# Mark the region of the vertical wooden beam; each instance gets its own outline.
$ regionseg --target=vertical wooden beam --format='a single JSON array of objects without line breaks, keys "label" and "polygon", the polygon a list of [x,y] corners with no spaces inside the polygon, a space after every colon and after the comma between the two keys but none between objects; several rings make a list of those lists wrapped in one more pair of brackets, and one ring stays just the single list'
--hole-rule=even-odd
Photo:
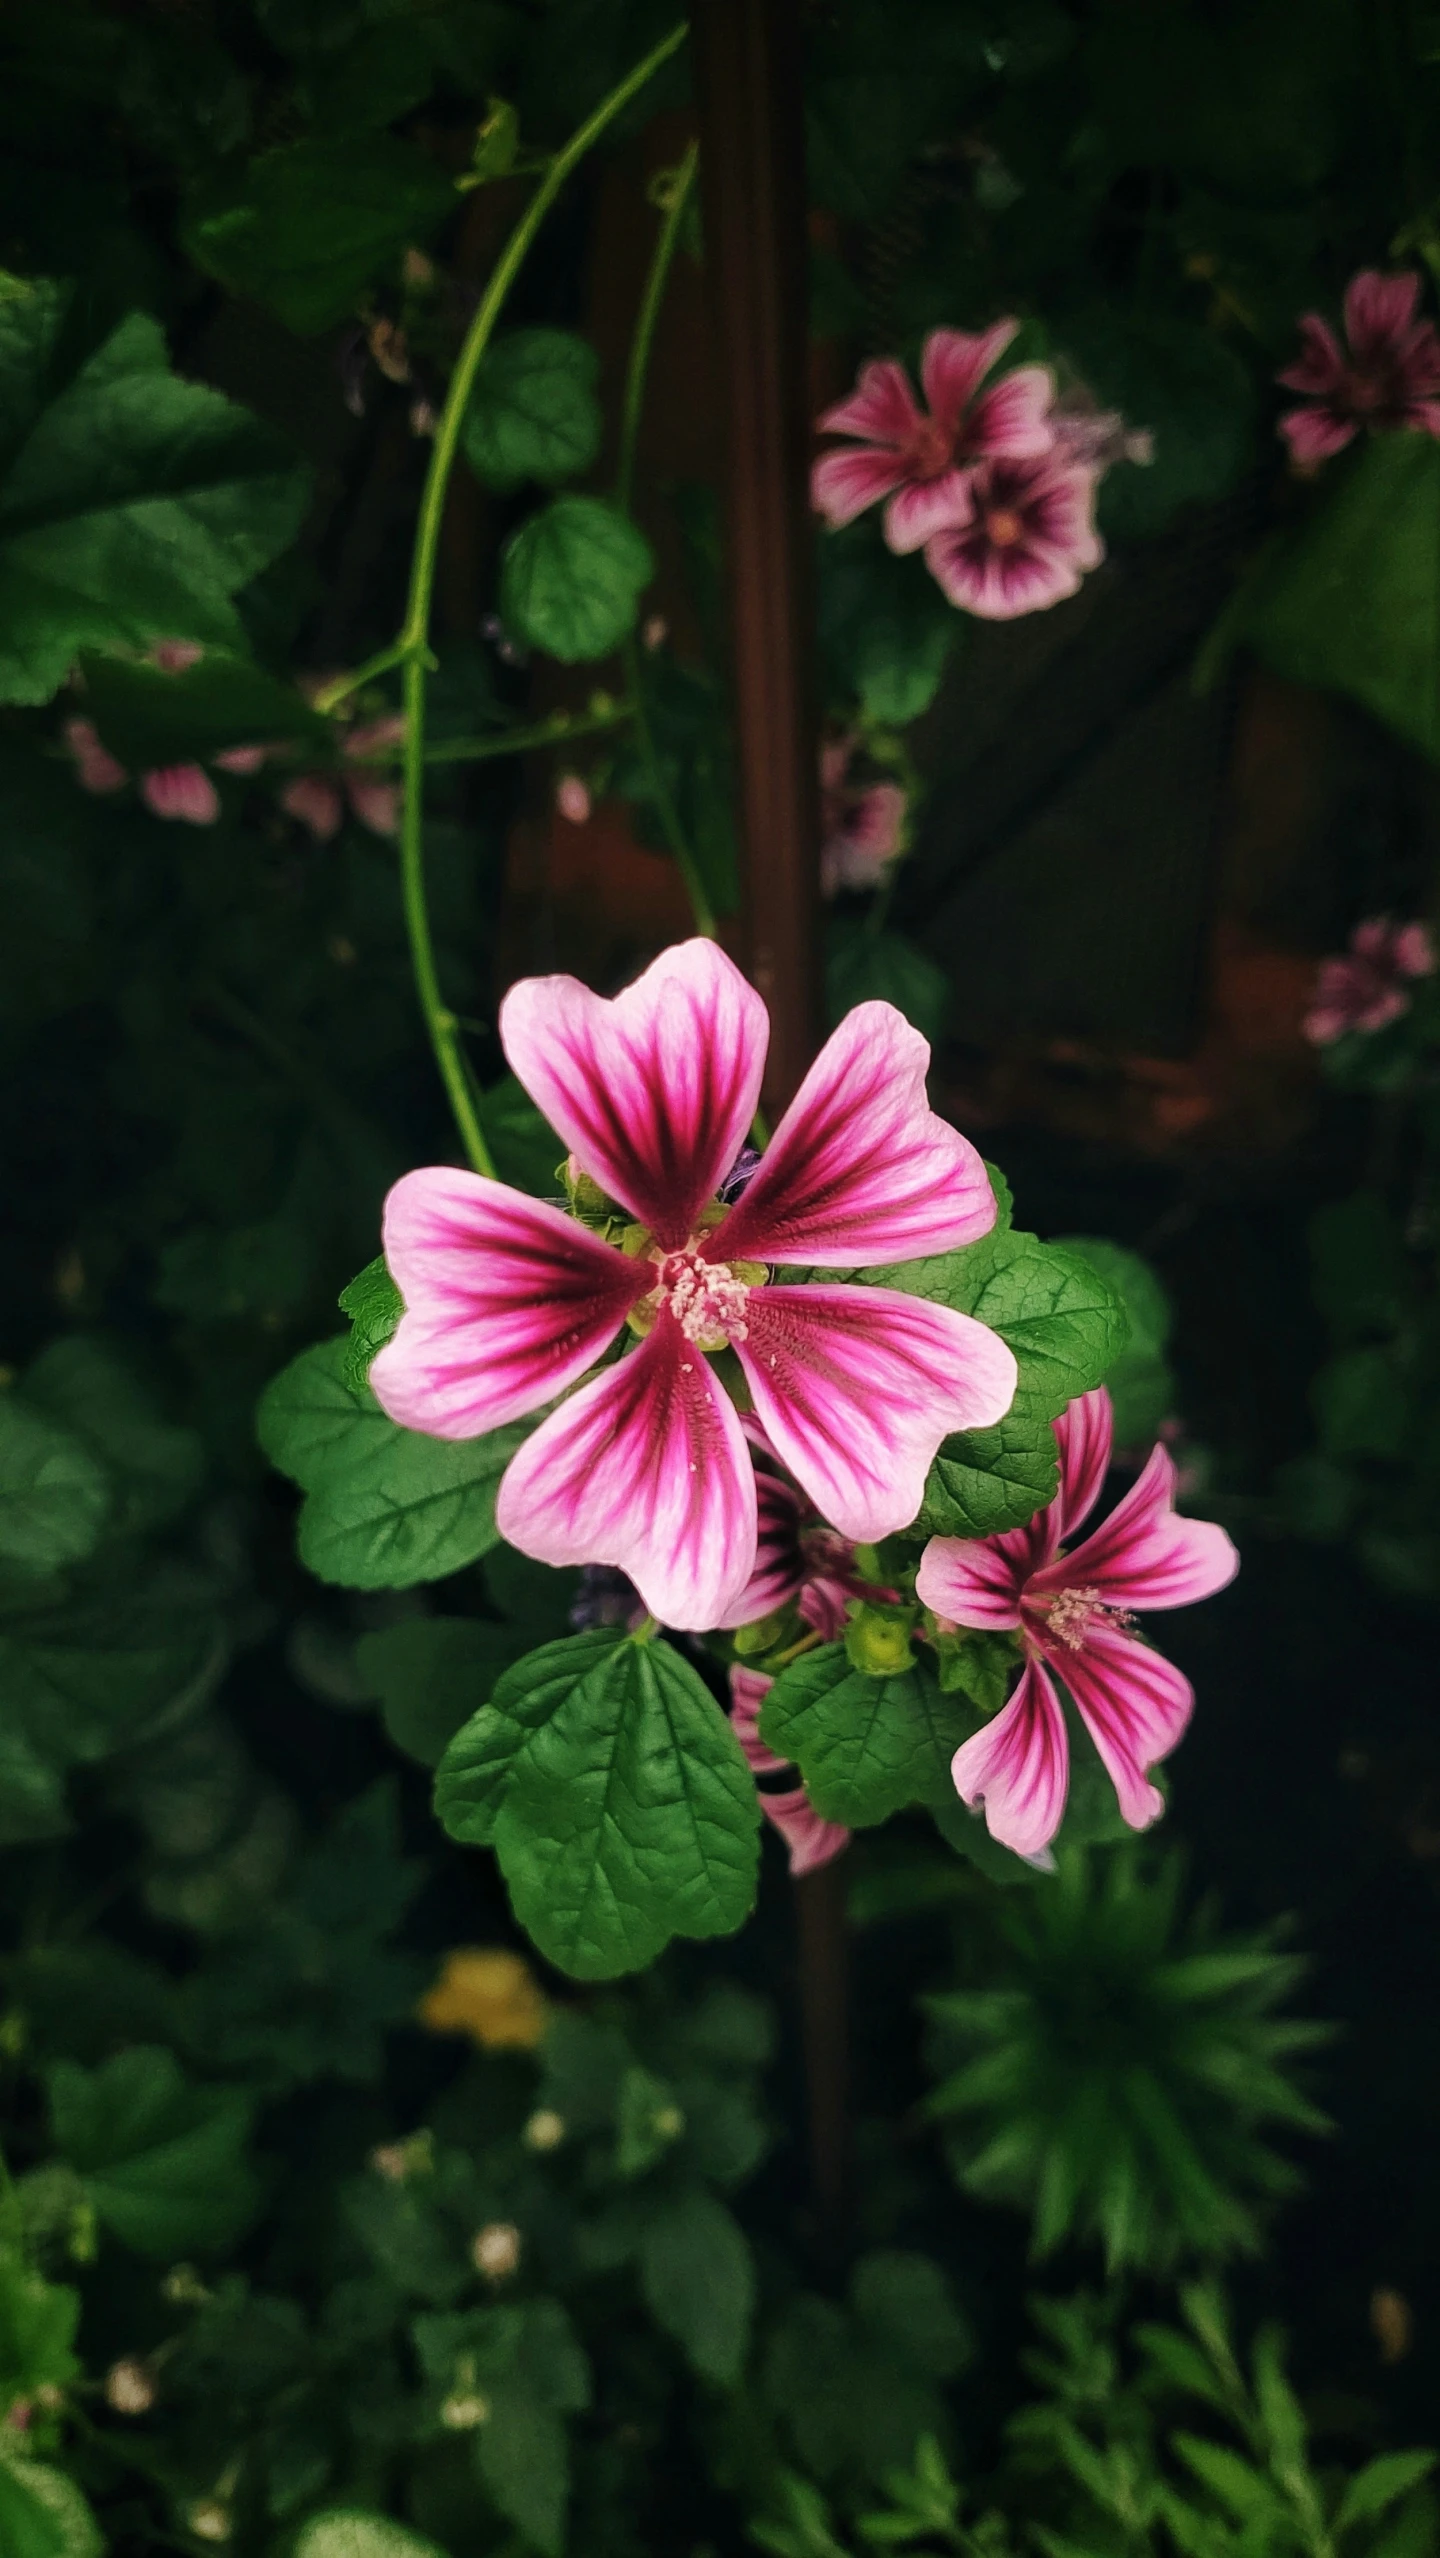
[{"label": "vertical wooden beam", "polygon": [[808,254],[801,37],[798,0],[693,0],[692,35],[699,111],[706,264],[724,385],[727,462],[727,557],[747,942],[751,975],[772,1011],[772,1036],[764,1101],[773,1114],[789,1100],[815,1053],[823,1030],[818,865],[817,730],[807,484],[811,436],[807,376]]},{"label": "vertical wooden beam", "polygon": [[[746,931],[750,973],[770,1008],[772,1028],[764,1101],[773,1118],[788,1103],[820,1044],[824,1028],[819,886],[818,725],[814,675],[808,463],[811,439],[807,375],[808,267],[800,0],[693,0],[692,33],[699,112],[706,262],[724,386],[727,457],[727,557]],[[843,1878],[833,1865],[796,1882],[802,2024],[809,2104],[811,2177],[820,2237],[833,2243],[841,2233],[848,2167],[846,1955]]]}]

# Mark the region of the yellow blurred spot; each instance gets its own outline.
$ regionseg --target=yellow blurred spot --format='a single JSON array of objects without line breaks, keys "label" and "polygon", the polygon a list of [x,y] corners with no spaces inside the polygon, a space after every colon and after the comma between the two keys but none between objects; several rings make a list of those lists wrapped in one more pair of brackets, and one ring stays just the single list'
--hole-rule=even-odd
[{"label": "yellow blurred spot", "polygon": [[1378,2287],[1372,2292],[1369,2311],[1370,2326],[1379,2348],[1382,2361],[1393,2365],[1404,2359],[1409,2352],[1413,2341],[1413,2313],[1406,2298],[1392,2287]]},{"label": "yellow blurred spot", "polygon": [[458,1948],[446,1957],[439,1979],[420,2002],[418,2018],[431,2032],[468,2034],[481,2047],[493,2049],[535,2049],[548,2023],[548,2008],[536,1980],[522,1957],[504,1949]]}]

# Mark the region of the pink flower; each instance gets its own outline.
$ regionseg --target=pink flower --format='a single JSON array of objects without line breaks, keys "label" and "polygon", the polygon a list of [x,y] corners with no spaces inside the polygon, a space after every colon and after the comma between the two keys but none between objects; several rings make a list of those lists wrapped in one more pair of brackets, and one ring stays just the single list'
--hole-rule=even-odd
[{"label": "pink flower", "polygon": [[558,782],[555,793],[555,805],[558,814],[568,822],[577,826],[587,823],[592,813],[591,795],[585,781],[576,774],[565,774]]},{"label": "pink flower", "polygon": [[212,780],[200,765],[191,763],[146,771],[140,776],[139,790],[142,801],[156,817],[201,825],[214,824],[220,815],[220,800]]},{"label": "pink flower", "polygon": [[898,1591],[865,1581],[857,1571],[854,1544],[823,1523],[801,1493],[777,1469],[767,1442],[752,1417],[744,1424],[756,1458],[757,1552],[754,1572],[739,1597],[719,1621],[718,1631],[753,1624],[794,1602],[802,1621],[825,1640],[836,1640],[843,1630],[852,1598],[898,1601]]},{"label": "pink flower", "polygon": [[65,722],[61,732],[65,745],[75,761],[76,778],[81,788],[92,794],[108,794],[124,787],[129,777],[126,769],[105,749],[92,722],[74,716]]},{"label": "pink flower", "polygon": [[958,1793],[972,1809],[983,1803],[990,1835],[1024,1857],[1042,1856],[1060,1826],[1068,1788],[1068,1735],[1053,1673],[1059,1673],[1116,1789],[1122,1816],[1135,1830],[1149,1825],[1165,1807],[1146,1771],[1176,1746],[1192,1714],[1193,1692],[1184,1677],[1137,1636],[1130,1612],[1187,1605],[1223,1588],[1239,1567],[1234,1547],[1221,1527],[1174,1514],[1174,1463],[1157,1444],[1139,1479],[1099,1528],[1066,1554],[1060,1540],[1088,1517],[1100,1495],[1110,1461],[1113,1411],[1102,1387],[1072,1402],[1054,1426],[1060,1454],[1060,1486],[1054,1501],[1024,1528],[982,1540],[932,1539],[922,1558],[916,1584],[920,1599],[947,1623],[1020,1633],[1026,1657],[1020,1683],[1004,1708],[956,1752],[951,1768]]},{"label": "pink flower", "polygon": [[[728,1208],[717,1196],[754,1120],[769,1036],[764,1004],[714,943],[696,940],[665,953],[613,1002],[566,976],[522,981],[500,1008],[501,1039],[511,1068],[586,1173],[634,1222],[622,1250],[559,1210],[491,1180],[443,1166],[406,1175],[385,1203],[384,1251],[408,1311],[370,1370],[375,1395],[393,1420],[440,1437],[469,1438],[564,1397],[510,1462],[496,1506],[500,1533],[523,1552],[553,1564],[600,1562],[628,1572],[654,1616],[675,1628],[713,1628],[750,1582],[757,1560],[756,1476],[737,1412],[705,1354],[728,1348],[739,1361],[760,1425],[787,1470],[841,1535],[865,1542],[909,1524],[939,1442],[950,1431],[998,1420],[1012,1399],[1017,1371],[1008,1346],[976,1320],[889,1288],[819,1283],[771,1285],[769,1262],[847,1270],[952,1249],[990,1230],[995,1203],[976,1150],[929,1111],[923,1090],[929,1047],[889,1004],[857,1006],[827,1042],[740,1195]],[[639,1336],[615,1362],[596,1365],[626,1328]]]},{"label": "pink flower", "polygon": [[1398,926],[1383,917],[1362,922],[1351,935],[1350,953],[1325,960],[1318,971],[1314,1000],[1303,1024],[1306,1037],[1315,1045],[1329,1045],[1352,1031],[1374,1033],[1407,1012],[1412,1001],[1405,982],[1433,974],[1437,963],[1429,929],[1422,921]]},{"label": "pink flower", "polygon": [[885,499],[884,538],[894,553],[914,552],[962,510],[968,472],[976,463],[999,456],[1030,457],[1046,454],[1053,440],[1047,415],[1053,390],[1050,374],[1040,365],[1021,366],[982,391],[981,384],[1017,333],[1020,324],[1012,318],[976,335],[948,328],[931,332],[922,351],[921,378],[929,414],[917,405],[905,367],[891,359],[866,363],[853,393],[820,416],[818,430],[861,439],[820,456],[812,475],[812,504],[832,528],[843,527],[879,499]]},{"label": "pink flower", "polygon": [[376,835],[393,836],[398,828],[399,791],[396,783],[368,765],[366,759],[401,742],[404,735],[404,718],[392,714],[348,731],[341,744],[342,764],[338,770],[316,770],[298,775],[280,792],[280,805],[320,842],[332,841],[343,821],[347,805],[360,823]]},{"label": "pink flower", "polygon": [[1299,359],[1276,378],[1313,404],[1289,411],[1278,421],[1295,463],[1312,466],[1343,449],[1363,427],[1375,430],[1417,429],[1440,436],[1440,336],[1431,322],[1415,318],[1421,278],[1413,272],[1389,277],[1369,269],[1354,276],[1344,297],[1344,326],[1349,353],[1318,313],[1304,314],[1299,323],[1303,347]]},{"label": "pink flower", "polygon": [[881,781],[856,785],[846,780],[858,741],[848,736],[826,742],[821,749],[821,892],[830,898],[843,889],[864,890],[874,888],[903,843],[907,794],[899,784]]},{"label": "pink flower", "polygon": [[925,543],[925,561],[949,601],[982,618],[1007,619],[1050,606],[1078,591],[1082,575],[1099,564],[1105,553],[1094,526],[1095,473],[1059,451],[1031,459],[995,459],[972,472],[948,525]]},{"label": "pink flower", "polygon": [[[812,1806],[802,1784],[782,1793],[768,1792],[756,1786],[762,1812],[786,1843],[791,1874],[798,1877],[831,1862],[848,1845],[851,1834],[847,1828],[824,1820]],[[789,1764],[770,1751],[759,1737],[758,1724],[762,1701],[774,1681],[768,1676],[736,1663],[729,1672],[732,1700],[730,1720],[755,1777],[784,1772]]]}]

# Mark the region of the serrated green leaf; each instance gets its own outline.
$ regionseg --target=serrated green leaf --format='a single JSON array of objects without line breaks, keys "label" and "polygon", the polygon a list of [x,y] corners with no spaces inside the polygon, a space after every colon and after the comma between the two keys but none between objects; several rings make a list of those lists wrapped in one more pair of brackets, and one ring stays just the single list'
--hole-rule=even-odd
[{"label": "serrated green leaf", "polygon": [[604,422],[596,390],[600,363],[592,345],[572,332],[546,327],[516,330],[494,342],[483,358],[463,423],[462,438],[467,458],[483,482],[502,493],[532,480],[548,487],[588,471],[599,451]]},{"label": "serrated green leaf", "polygon": [[527,1430],[521,1423],[469,1440],[444,1442],[390,1423],[371,1394],[346,1382],[347,1341],[336,1341],[305,1352],[273,1381],[260,1403],[256,1427],[264,1452],[305,1491],[297,1533],[299,1556],[319,1578],[354,1588],[402,1588],[444,1577],[479,1559],[496,1541],[494,1503],[500,1477]]},{"label": "serrated green leaf", "polygon": [[746,2357],[755,2298],[755,2275],[750,2245],[734,2216],[714,2197],[695,2187],[663,2201],[644,2221],[639,2257],[641,2283],[646,2301],[658,2324],[679,2342],[697,2373],[730,2388],[737,2383]]},{"label": "serrated green leaf", "polygon": [[651,1960],[672,1935],[707,1936],[732,1931],[751,1908],[757,1875],[759,1813],[754,1784],[734,1733],[695,1671],[664,1641],[640,1643],[606,1630],[544,1647],[502,1675],[489,1705],[452,1741],[437,1777],[436,1809],[447,1830],[465,1843],[494,1843],[518,1919],[548,1958],[580,1978],[610,1977]]},{"label": "serrated green leaf", "polygon": [[380,1700],[386,1732],[397,1747],[426,1767],[436,1768],[455,1734],[482,1708],[502,1673],[524,1648],[525,1639],[502,1627],[459,1616],[416,1619],[361,1637],[356,1647],[356,1669]]},{"label": "serrated green leaf", "polygon": [[974,1731],[978,1719],[966,1700],[945,1693],[922,1662],[898,1676],[876,1679],[852,1668],[844,1644],[833,1642],[803,1655],[780,1672],[762,1704],[761,1735],[768,1746],[800,1768],[810,1800],[822,1817],[854,1828],[878,1823],[909,1803],[932,1803],[952,1792],[949,1768],[956,1747]]},{"label": "serrated green leaf", "polygon": [[230,2246],[251,2220],[259,2199],[258,2182],[245,2154],[253,2108],[247,2097],[232,2089],[202,2089],[188,2084],[171,2052],[141,2045],[120,2052],[92,2071],[65,2060],[54,2065],[48,2079],[53,2130],[58,2151],[79,2174],[100,2221],[139,2253],[170,2261],[184,2254]]},{"label": "serrated green leaf", "polygon": [[64,352],[65,295],[58,287],[39,285],[0,306],[0,413],[6,418],[7,463],[0,494],[0,700],[36,704],[53,696],[83,648],[139,647],[172,635],[234,649],[243,638],[231,599],[293,539],[308,499],[309,480],[278,436],[216,392],[172,374],[162,332],[150,317],[134,313],[72,371]]},{"label": "serrated green leaf", "polygon": [[380,132],[353,139],[309,140],[262,154],[237,173],[227,169],[204,183],[185,208],[182,241],[196,264],[231,290],[262,302],[299,334],[317,333],[350,315],[366,286],[411,243],[427,238],[457,203],[452,180],[415,145]]},{"label": "serrated green leaf", "polygon": [[1012,1416],[988,1429],[955,1434],[944,1441],[928,1475],[915,1532],[977,1539],[1024,1524],[1052,1500],[1058,1485],[1058,1452],[1050,1421]]},{"label": "serrated green leaf", "polygon": [[654,574],[654,559],[643,533],[611,504],[598,498],[569,495],[554,500],[512,534],[502,555],[500,605],[503,621],[515,638],[568,664],[600,658],[613,651],[635,626],[639,596]]},{"label": "serrated green leaf", "polygon": [[393,1335],[405,1310],[403,1300],[382,1256],[372,1261],[342,1290],[338,1302],[341,1310],[350,1318],[351,1329],[343,1371],[345,1385],[358,1394],[367,1384],[369,1365],[379,1350]]}]

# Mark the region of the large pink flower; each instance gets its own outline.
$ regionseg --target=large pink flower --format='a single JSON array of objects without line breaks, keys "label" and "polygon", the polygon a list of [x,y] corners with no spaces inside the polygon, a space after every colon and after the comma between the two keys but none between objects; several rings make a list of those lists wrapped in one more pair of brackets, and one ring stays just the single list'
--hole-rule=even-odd
[{"label": "large pink flower", "polygon": [[[1013,1399],[1016,1366],[1007,1345],[976,1320],[892,1289],[830,1283],[770,1284],[775,1262],[848,1270],[947,1250],[987,1232],[996,1212],[982,1162],[967,1141],[927,1109],[928,1046],[891,1005],[871,1001],[854,1009],[827,1042],[738,1199],[728,1209],[716,1196],[746,1139],[758,1100],[769,1030],[764,1004],[715,944],[697,939],[666,953],[613,1002],[567,977],[525,980],[504,999],[499,1024],[508,1062],[584,1170],[633,1222],[622,1250],[554,1207],[467,1172],[438,1167],[404,1176],[385,1203],[384,1251],[408,1311],[370,1371],[381,1406],[398,1422],[442,1437],[469,1438],[566,1396],[519,1450],[503,1479],[496,1512],[503,1537],[550,1564],[605,1562],[629,1573],[655,1617],[677,1628],[713,1628],[750,1582],[758,1553],[755,1472],[736,1410],[706,1354],[729,1348],[739,1361],[758,1420],[784,1466],[842,1535],[865,1542],[909,1524],[939,1442],[948,1432],[998,1420]],[[591,1372],[626,1326],[638,1335],[618,1359]]]},{"label": "large pink flower", "polygon": [[1287,412],[1278,422],[1295,462],[1311,466],[1342,450],[1361,429],[1418,429],[1440,437],[1440,336],[1431,322],[1415,318],[1421,278],[1413,272],[1389,276],[1368,269],[1354,276],[1344,296],[1345,347],[1318,313],[1304,314],[1299,322],[1303,349],[1297,361],[1276,377],[1283,386],[1300,393],[1309,404]]},{"label": "large pink flower", "polygon": [[1325,960],[1318,972],[1313,1002],[1303,1024],[1306,1037],[1315,1045],[1329,1045],[1351,1032],[1374,1033],[1402,1016],[1411,1006],[1410,981],[1435,973],[1436,957],[1430,933],[1423,921],[1398,926],[1384,917],[1361,922],[1352,933],[1349,953]]},{"label": "large pink flower", "polygon": [[[847,1828],[825,1820],[815,1810],[802,1784],[778,1793],[756,1786],[760,1808],[787,1846],[791,1875],[800,1876],[831,1862],[848,1845],[851,1834]],[[763,1700],[774,1680],[737,1662],[729,1671],[732,1700],[730,1720],[755,1777],[784,1773],[789,1763],[776,1756],[759,1737],[759,1718]]]},{"label": "large pink flower", "polygon": [[1094,523],[1096,472],[1059,449],[1033,459],[995,459],[972,471],[949,522],[925,542],[924,560],[949,600],[981,618],[1006,619],[1048,607],[1078,591],[1084,573],[1098,566],[1105,553]]},{"label": "large pink flower", "polygon": [[892,358],[865,364],[853,392],[818,418],[819,430],[861,440],[820,456],[812,475],[812,504],[833,528],[847,524],[878,500],[885,499],[884,538],[893,552],[906,553],[920,549],[933,532],[953,519],[962,502],[967,473],[977,462],[996,456],[1036,456],[1048,451],[1053,439],[1047,416],[1053,394],[1052,378],[1042,365],[1021,366],[982,390],[983,382],[1018,331],[1019,322],[1009,318],[978,334],[945,328],[931,332],[922,350],[921,377],[928,413],[917,404],[906,369]]},{"label": "large pink flower", "polygon": [[1020,1683],[1004,1708],[956,1752],[951,1768],[958,1793],[972,1809],[983,1803],[990,1834],[1022,1856],[1041,1856],[1060,1826],[1068,1789],[1069,1741],[1054,1676],[1058,1672],[1093,1739],[1130,1827],[1147,1827],[1165,1807],[1146,1772],[1176,1746],[1191,1715],[1194,1694],[1182,1675],[1136,1635],[1131,1613],[1191,1604],[1224,1587],[1239,1567],[1235,1548],[1220,1526],[1179,1516],[1172,1509],[1176,1469],[1158,1444],[1132,1490],[1080,1545],[1062,1553],[1061,1540],[1084,1522],[1100,1496],[1110,1461],[1113,1410],[1102,1387],[1073,1402],[1054,1426],[1061,1460],[1057,1498],[1024,1528],[982,1540],[932,1539],[922,1558],[916,1587],[922,1601],[950,1624],[1021,1634],[1025,1657]]}]

